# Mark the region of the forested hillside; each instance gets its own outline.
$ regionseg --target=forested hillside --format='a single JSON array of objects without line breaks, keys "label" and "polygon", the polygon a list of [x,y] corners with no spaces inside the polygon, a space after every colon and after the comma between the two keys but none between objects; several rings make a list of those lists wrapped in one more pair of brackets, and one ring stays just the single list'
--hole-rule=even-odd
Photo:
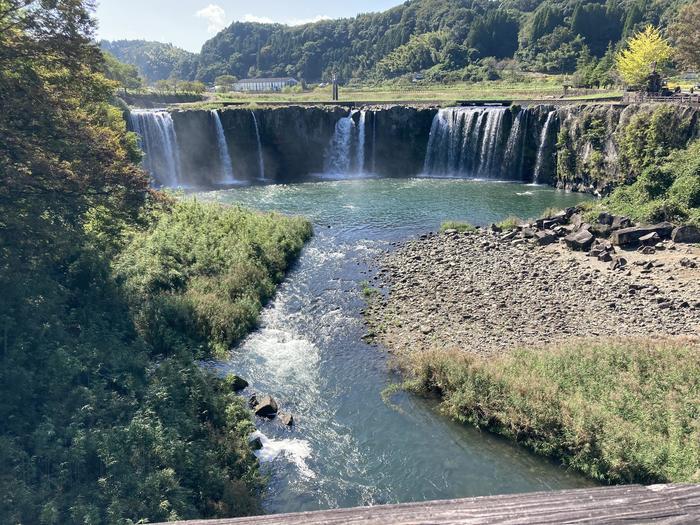
[{"label": "forested hillside", "polygon": [[123,40],[110,42],[104,40],[100,42],[102,49],[110,53],[122,62],[136,66],[141,76],[148,82],[153,82],[163,79],[168,79],[175,70],[180,75],[185,75],[182,79],[189,78],[195,71],[190,65],[196,63],[197,55],[176,47],[170,44],[140,40]]},{"label": "forested hillside", "polygon": [[[495,60],[516,59],[518,67],[526,70],[549,73],[571,73],[583,62],[595,62],[645,24],[667,26],[687,0],[501,0],[411,0],[383,13],[362,14],[354,18],[324,21],[303,26],[291,27],[279,24],[234,23],[204,44],[199,57],[182,57],[176,63],[164,52],[162,67],[152,67],[146,75],[153,80],[167,76],[211,82],[219,75],[229,74],[237,77],[272,76],[292,76],[310,81],[328,80],[335,71],[341,79],[380,80],[425,70],[431,79],[479,80],[493,73]],[[121,60],[140,66],[146,56],[153,56],[151,43],[133,43],[128,53],[116,51],[115,44],[105,47]],[[128,43],[118,43],[123,48],[129,47]]]}]

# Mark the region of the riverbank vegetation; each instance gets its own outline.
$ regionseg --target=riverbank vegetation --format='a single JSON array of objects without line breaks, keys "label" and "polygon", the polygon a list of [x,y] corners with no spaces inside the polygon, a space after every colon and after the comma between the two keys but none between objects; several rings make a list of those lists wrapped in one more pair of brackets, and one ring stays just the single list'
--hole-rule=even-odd
[{"label": "riverbank vegetation", "polygon": [[[0,523],[127,523],[248,514],[259,510],[258,495],[262,485],[256,461],[247,442],[252,425],[249,410],[226,382],[199,367],[197,360],[238,340],[254,323],[259,310],[311,231],[304,221],[191,202],[178,203],[170,197],[150,189],[148,177],[138,166],[141,156],[135,136],[128,132],[113,95],[120,85],[104,76],[110,66],[92,40],[93,22],[85,3],[79,1],[46,3],[0,0],[0,261],[0,461]],[[241,313],[226,323],[222,316],[232,311]]]},{"label": "riverbank vegetation", "polygon": [[576,341],[550,348],[519,350],[495,357],[484,358],[461,350],[449,351],[441,350],[412,354],[404,358],[403,364],[413,379],[412,388],[421,392],[436,391],[442,395],[442,409],[453,418],[505,436],[541,454],[561,459],[565,465],[598,480],[609,483],[700,482],[700,347],[697,342],[676,340],[655,341],[634,339],[607,340]]}]

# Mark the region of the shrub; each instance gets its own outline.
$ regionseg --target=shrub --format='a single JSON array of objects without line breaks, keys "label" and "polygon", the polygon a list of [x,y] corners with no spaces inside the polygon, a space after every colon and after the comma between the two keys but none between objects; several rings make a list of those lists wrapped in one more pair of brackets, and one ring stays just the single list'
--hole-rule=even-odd
[{"label": "shrub", "polygon": [[441,226],[440,231],[443,232],[447,230],[456,230],[459,232],[473,232],[477,230],[476,227],[466,222],[450,221],[445,221]]}]

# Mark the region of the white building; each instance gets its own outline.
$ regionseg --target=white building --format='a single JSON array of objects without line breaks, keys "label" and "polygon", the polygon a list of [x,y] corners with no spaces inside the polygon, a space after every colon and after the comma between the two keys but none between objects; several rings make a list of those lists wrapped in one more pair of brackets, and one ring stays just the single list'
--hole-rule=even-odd
[{"label": "white building", "polygon": [[251,79],[244,79],[239,81],[234,84],[234,91],[253,92],[272,92],[281,91],[283,88],[296,86],[300,83],[293,78],[255,78]]}]

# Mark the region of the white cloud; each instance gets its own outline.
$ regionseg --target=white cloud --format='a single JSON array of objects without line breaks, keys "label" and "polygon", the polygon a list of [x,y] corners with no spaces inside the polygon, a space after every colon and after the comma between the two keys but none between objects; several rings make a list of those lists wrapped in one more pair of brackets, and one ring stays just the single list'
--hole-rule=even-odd
[{"label": "white cloud", "polygon": [[223,29],[228,25],[225,10],[220,6],[215,4],[211,4],[206,7],[196,12],[196,17],[201,18],[206,20],[208,24],[207,31],[213,34],[217,33]]},{"label": "white cloud", "polygon": [[265,17],[256,16],[252,14],[245,14],[242,19],[243,22],[257,23],[266,24],[271,24],[275,22],[272,19]]}]

